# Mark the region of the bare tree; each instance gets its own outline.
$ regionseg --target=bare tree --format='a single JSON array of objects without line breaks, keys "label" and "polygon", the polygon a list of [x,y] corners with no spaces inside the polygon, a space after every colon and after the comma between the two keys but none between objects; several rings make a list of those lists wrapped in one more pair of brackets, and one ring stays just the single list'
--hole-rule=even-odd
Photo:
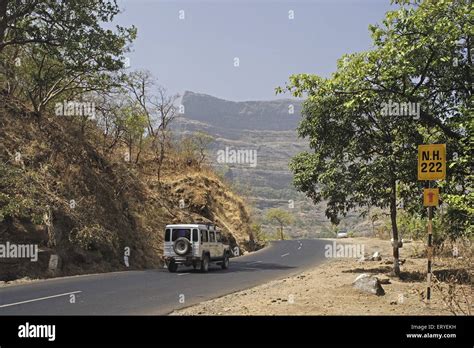
[{"label": "bare tree", "polygon": [[129,101],[121,89],[115,89],[111,91],[99,92],[94,94],[94,98],[96,107],[96,115],[97,125],[103,130],[102,145],[104,154],[107,154],[114,150],[119,143],[122,142],[126,131],[123,119],[124,113],[123,111]]},{"label": "bare tree", "polygon": [[152,89],[157,84],[149,71],[143,70],[145,71],[136,71],[131,73],[126,76],[124,86],[125,90],[129,92],[130,98],[136,101],[141,108],[147,120],[147,131],[150,136],[155,137],[156,132],[155,129],[156,125],[154,115],[156,112],[155,107],[152,101]]},{"label": "bare tree", "polygon": [[157,170],[158,181],[160,180],[162,168],[167,152],[169,145],[169,127],[172,121],[176,118],[177,114],[176,101],[180,95],[174,95],[170,96],[165,88],[157,83],[149,71],[136,71],[128,75],[124,87],[129,93],[131,98],[137,102],[141,109],[146,119],[148,136],[152,138],[151,146],[155,154],[155,159],[158,165]]},{"label": "bare tree", "polygon": [[158,110],[159,124],[158,133],[156,137],[158,143],[159,153],[157,158],[158,168],[157,172],[158,178],[158,182],[160,179],[161,171],[163,163],[165,159],[166,152],[169,145],[169,141],[168,137],[169,131],[169,126],[174,119],[175,119],[177,115],[177,111],[175,103],[179,96],[179,95],[168,96],[165,88],[161,86],[157,86],[157,102],[155,105]]}]

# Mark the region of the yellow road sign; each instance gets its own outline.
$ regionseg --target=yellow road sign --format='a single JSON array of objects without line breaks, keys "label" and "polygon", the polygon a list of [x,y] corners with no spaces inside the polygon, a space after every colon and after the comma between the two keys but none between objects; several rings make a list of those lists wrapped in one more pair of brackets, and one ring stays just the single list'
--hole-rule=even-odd
[{"label": "yellow road sign", "polygon": [[423,192],[423,202],[425,207],[434,206],[438,206],[439,204],[439,188],[425,188]]},{"label": "yellow road sign", "polygon": [[432,144],[428,145],[418,145],[418,180],[440,180],[445,179],[446,175],[446,144]]}]

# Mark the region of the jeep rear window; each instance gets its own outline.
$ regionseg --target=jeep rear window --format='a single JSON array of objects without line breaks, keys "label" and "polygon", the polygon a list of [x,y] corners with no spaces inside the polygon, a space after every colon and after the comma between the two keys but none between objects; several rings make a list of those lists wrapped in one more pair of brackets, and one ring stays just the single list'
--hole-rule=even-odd
[{"label": "jeep rear window", "polygon": [[184,237],[190,240],[191,232],[191,230],[189,229],[173,229],[172,232],[172,241],[174,241],[179,238],[182,237]]},{"label": "jeep rear window", "polygon": [[170,229],[166,229],[165,232],[165,241],[170,241],[171,237]]},{"label": "jeep rear window", "polygon": [[196,242],[198,241],[198,231],[197,229],[193,229],[193,241]]}]

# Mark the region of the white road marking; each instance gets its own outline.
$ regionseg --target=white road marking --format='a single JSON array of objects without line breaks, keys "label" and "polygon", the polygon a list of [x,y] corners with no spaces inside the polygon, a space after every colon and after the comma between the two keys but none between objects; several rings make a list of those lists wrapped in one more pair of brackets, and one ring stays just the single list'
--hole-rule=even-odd
[{"label": "white road marking", "polygon": [[242,267],[238,269],[249,270],[261,270],[258,268],[246,267]]},{"label": "white road marking", "polygon": [[191,274],[189,273],[182,273],[180,274],[177,275],[180,276]]},{"label": "white road marking", "polygon": [[291,253],[288,253],[281,255],[281,257],[285,257],[289,255]]},{"label": "white road marking", "polygon": [[262,263],[262,261],[255,261],[247,263],[247,265],[258,263]]},{"label": "white road marking", "polygon": [[45,300],[58,297],[70,295],[80,293],[83,291],[74,291],[72,292],[71,292],[55,295],[39,298],[24,301],[8,304],[0,305],[0,308],[4,308],[6,307],[18,305],[28,303]]}]

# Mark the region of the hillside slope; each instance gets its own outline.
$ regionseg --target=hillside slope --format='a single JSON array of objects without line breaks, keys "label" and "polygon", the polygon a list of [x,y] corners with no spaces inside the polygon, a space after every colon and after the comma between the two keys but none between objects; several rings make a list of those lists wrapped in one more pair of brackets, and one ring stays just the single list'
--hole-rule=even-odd
[{"label": "hillside slope", "polygon": [[[249,238],[250,217],[242,200],[228,189],[211,170],[205,170],[174,161],[164,171],[163,184],[158,183],[154,174],[153,161],[149,160],[137,165],[126,162],[119,156],[104,155],[99,148],[101,133],[93,123],[87,120],[86,129],[68,117],[40,116],[28,112],[21,104],[2,97],[0,112],[0,243],[37,244],[40,249],[38,262],[33,262],[28,259],[0,258],[0,280],[9,280],[24,276],[41,277],[52,275],[48,270],[50,255],[59,255],[59,269],[53,275],[65,275],[126,269],[124,258],[126,251],[130,251],[129,268],[136,269],[161,266],[162,232],[166,223],[202,220],[218,222],[233,244],[245,249]],[[179,207],[180,198],[187,202],[184,208]],[[180,175],[176,175],[178,167]]]}]

